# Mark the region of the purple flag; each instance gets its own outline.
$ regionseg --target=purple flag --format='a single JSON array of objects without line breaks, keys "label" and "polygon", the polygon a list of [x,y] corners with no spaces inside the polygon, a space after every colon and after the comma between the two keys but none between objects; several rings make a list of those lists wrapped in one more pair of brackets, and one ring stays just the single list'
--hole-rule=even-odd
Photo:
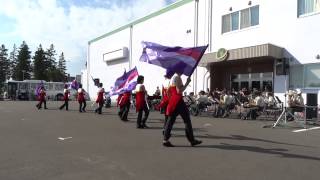
[{"label": "purple flag", "polygon": [[186,48],[180,47],[169,47],[154,43],[150,42],[142,42],[143,47],[143,51],[139,61],[141,61],[156,65],[165,68],[167,71],[167,75],[171,76],[175,73],[181,73],[187,76],[191,76],[194,70],[197,66],[205,51],[208,46],[203,46]]},{"label": "purple flag", "polygon": [[117,79],[115,83],[115,87],[113,87],[110,93],[111,96],[115,95],[120,94],[131,91],[135,89],[137,83],[137,79],[138,75],[139,75],[136,67],[135,68],[129,71],[130,72],[125,72],[123,75],[118,78]]},{"label": "purple flag", "polygon": [[40,84],[38,84],[35,90],[35,95],[38,96],[40,95],[41,88],[45,86],[44,85],[43,81],[41,81]]},{"label": "purple flag", "polygon": [[77,90],[79,87],[79,83],[75,80],[73,80],[70,85],[70,88],[73,89]]}]

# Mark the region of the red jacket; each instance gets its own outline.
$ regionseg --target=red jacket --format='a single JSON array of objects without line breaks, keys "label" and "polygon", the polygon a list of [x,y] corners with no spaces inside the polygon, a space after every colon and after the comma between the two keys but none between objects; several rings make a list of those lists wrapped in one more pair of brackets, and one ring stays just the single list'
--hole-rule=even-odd
[{"label": "red jacket", "polygon": [[179,102],[183,100],[182,97],[183,97],[182,94],[177,92],[176,86],[170,86],[168,90],[169,98],[168,105],[166,111],[166,115],[170,116],[170,115],[174,114],[173,113],[176,109]]},{"label": "red jacket", "polygon": [[70,93],[68,89],[65,89],[64,92],[64,101],[68,101],[69,99],[69,95]]},{"label": "red jacket", "polygon": [[145,92],[143,91],[139,91],[137,92],[136,93],[136,111],[139,111],[143,109],[146,103],[145,96]]},{"label": "red jacket", "polygon": [[163,87],[162,90],[162,97],[159,107],[162,108],[166,107],[168,105],[169,101],[168,93],[168,89],[167,89]]},{"label": "red jacket", "polygon": [[122,95],[119,101],[119,106],[121,107],[130,103],[131,93],[129,92],[127,92],[123,94]]},{"label": "red jacket", "polygon": [[78,97],[77,95],[78,102],[84,102],[85,101],[85,97],[84,92],[82,89],[78,89]]},{"label": "red jacket", "polygon": [[100,90],[99,88],[98,95],[98,96],[96,100],[96,103],[103,103],[104,97],[104,90],[102,87]]},{"label": "red jacket", "polygon": [[39,94],[39,98],[38,96],[39,100],[40,101],[45,101],[46,92],[42,90],[41,90]]}]

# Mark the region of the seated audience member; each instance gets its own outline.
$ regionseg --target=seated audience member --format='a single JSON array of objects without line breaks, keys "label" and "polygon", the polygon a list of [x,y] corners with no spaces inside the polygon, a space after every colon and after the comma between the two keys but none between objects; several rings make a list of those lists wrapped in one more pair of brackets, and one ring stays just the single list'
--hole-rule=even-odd
[{"label": "seated audience member", "polygon": [[294,120],[294,117],[290,115],[294,115],[295,112],[303,112],[304,110],[304,100],[302,96],[302,93],[300,89],[297,89],[297,91],[289,91],[288,96],[288,106],[289,116],[286,118],[290,121]]}]

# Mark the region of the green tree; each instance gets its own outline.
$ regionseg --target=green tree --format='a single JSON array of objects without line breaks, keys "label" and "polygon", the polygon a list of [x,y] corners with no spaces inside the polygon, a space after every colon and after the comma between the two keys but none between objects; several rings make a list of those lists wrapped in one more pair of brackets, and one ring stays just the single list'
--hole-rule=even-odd
[{"label": "green tree", "polygon": [[47,70],[46,59],[46,54],[43,49],[41,44],[40,44],[37,51],[36,51],[34,56],[33,59],[33,67],[34,79],[43,80],[48,80],[48,74],[46,68]]},{"label": "green tree", "polygon": [[10,64],[9,69],[9,74],[7,78],[10,79],[10,78],[15,79],[17,79],[17,74],[16,76],[15,70],[17,66],[18,62],[18,57],[17,59],[18,54],[17,49],[15,43],[11,52],[10,51],[9,60]]},{"label": "green tree", "polygon": [[3,89],[5,80],[7,79],[6,76],[7,78],[9,64],[7,51],[9,51],[4,47],[6,46],[2,44],[0,48],[0,96],[2,93]]},{"label": "green tree", "polygon": [[66,69],[67,71],[66,66],[66,61],[64,55],[63,51],[59,57],[58,65],[58,69],[60,73],[60,81],[65,81],[66,79]]},{"label": "green tree", "polygon": [[55,45],[51,44],[49,49],[47,49],[46,54],[46,59],[47,73],[48,79],[51,81],[57,81],[57,64],[55,56],[57,55],[56,50],[55,52],[54,46]]},{"label": "green tree", "polygon": [[16,68],[15,67],[16,80],[22,80],[29,79],[31,78],[31,74],[30,74],[32,70],[31,65],[31,51],[29,51],[29,48],[25,41],[24,40],[19,49],[17,60],[18,58],[18,62]]}]

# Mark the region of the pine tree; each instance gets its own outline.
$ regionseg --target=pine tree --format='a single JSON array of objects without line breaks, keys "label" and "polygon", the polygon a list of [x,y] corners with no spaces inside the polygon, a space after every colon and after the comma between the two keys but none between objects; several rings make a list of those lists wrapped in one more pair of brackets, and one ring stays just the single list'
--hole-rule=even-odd
[{"label": "pine tree", "polygon": [[4,47],[6,46],[2,44],[0,48],[0,95],[1,95],[4,84],[5,81],[7,76],[9,63],[8,60],[8,56],[7,52],[8,50]]},{"label": "pine tree", "polygon": [[17,60],[18,60],[18,62],[16,68],[15,67],[16,80],[22,80],[29,79],[31,78],[31,74],[30,74],[32,69],[31,66],[31,53],[29,50],[29,48],[25,41],[24,40],[19,49]]},{"label": "pine tree", "polygon": [[10,79],[10,78],[15,79],[17,79],[17,74],[16,76],[15,70],[17,66],[18,63],[17,54],[18,53],[17,50],[15,43],[11,52],[10,51],[9,62],[10,62],[9,71],[10,71],[7,78]]},{"label": "pine tree", "polygon": [[60,81],[65,81],[66,79],[66,61],[64,57],[64,53],[62,52],[60,56],[59,55],[58,69],[60,73]]},{"label": "pine tree", "polygon": [[50,81],[57,81],[57,64],[55,56],[57,55],[53,44],[51,44],[49,49],[47,49],[46,54],[46,59],[47,71],[47,75]]},{"label": "pine tree", "polygon": [[48,75],[46,69],[47,69],[46,60],[46,55],[43,49],[42,50],[42,45],[40,44],[37,51],[36,51],[34,56],[33,59],[33,67],[34,79],[43,80],[48,80]]}]

